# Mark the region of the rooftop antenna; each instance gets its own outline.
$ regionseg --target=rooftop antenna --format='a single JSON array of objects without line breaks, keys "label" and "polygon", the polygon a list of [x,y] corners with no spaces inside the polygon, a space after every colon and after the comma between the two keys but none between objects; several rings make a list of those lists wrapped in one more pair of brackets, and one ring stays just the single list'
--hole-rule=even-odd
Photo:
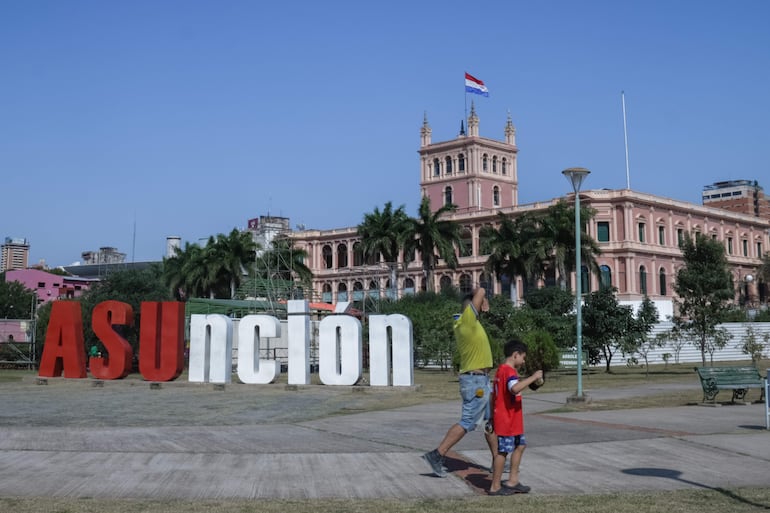
[{"label": "rooftop antenna", "polygon": [[624,91],[621,92],[623,119],[624,132],[625,152],[626,176],[626,188],[630,190],[630,176],[629,165],[628,142],[627,132],[626,115],[626,111],[625,102]]}]

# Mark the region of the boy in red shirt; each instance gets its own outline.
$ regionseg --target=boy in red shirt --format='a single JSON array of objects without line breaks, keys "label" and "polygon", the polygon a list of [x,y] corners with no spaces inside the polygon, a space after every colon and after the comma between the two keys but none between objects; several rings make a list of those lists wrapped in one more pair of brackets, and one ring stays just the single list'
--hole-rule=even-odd
[{"label": "boy in red shirt", "polygon": [[[493,421],[494,431],[498,437],[498,451],[494,458],[492,482],[489,491],[489,495],[508,495],[516,493],[527,493],[531,488],[519,482],[519,465],[526,446],[524,432],[521,391],[543,377],[542,369],[537,371],[527,378],[519,379],[518,370],[522,368],[526,359],[527,345],[515,338],[505,344],[504,349],[505,359],[496,372],[494,387],[494,400]],[[511,453],[511,468],[508,480],[502,483],[502,476],[507,455]]]}]

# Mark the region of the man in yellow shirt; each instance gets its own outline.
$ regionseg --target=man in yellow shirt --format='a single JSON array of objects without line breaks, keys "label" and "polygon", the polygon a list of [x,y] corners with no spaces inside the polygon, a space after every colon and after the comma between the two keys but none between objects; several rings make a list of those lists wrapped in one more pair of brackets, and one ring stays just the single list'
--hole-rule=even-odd
[{"label": "man in yellow shirt", "polygon": [[[424,454],[423,457],[437,477],[445,477],[447,473],[443,463],[445,454],[469,432],[473,430],[485,420],[489,418],[489,402],[491,387],[488,375],[493,366],[492,353],[488,337],[479,320],[479,312],[489,310],[485,289],[478,288],[463,299],[462,312],[455,318],[454,333],[460,360],[459,381],[462,400],[462,411],[460,421],[450,427],[445,436],[437,448]],[[487,442],[494,458],[496,450],[496,435],[485,430]]]}]

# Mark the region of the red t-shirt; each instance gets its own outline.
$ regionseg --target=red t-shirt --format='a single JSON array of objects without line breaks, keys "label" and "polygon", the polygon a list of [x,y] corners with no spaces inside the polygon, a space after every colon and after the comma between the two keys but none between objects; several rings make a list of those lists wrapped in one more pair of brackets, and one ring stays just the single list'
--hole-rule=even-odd
[{"label": "red t-shirt", "polygon": [[515,395],[511,393],[510,389],[519,379],[517,372],[514,368],[505,363],[500,365],[496,373],[494,388],[494,404],[493,423],[495,433],[501,436],[514,436],[524,434],[524,429],[522,407],[522,397],[520,393]]}]

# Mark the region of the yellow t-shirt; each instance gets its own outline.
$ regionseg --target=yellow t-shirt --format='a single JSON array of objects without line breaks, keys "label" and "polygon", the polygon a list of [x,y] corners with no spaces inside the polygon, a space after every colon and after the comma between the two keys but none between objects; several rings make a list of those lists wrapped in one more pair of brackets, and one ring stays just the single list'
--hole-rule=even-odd
[{"label": "yellow t-shirt", "polygon": [[457,345],[457,349],[460,357],[460,373],[480,369],[489,369],[493,367],[493,362],[489,340],[485,331],[472,304],[469,304],[455,322],[454,327],[454,332]]}]

